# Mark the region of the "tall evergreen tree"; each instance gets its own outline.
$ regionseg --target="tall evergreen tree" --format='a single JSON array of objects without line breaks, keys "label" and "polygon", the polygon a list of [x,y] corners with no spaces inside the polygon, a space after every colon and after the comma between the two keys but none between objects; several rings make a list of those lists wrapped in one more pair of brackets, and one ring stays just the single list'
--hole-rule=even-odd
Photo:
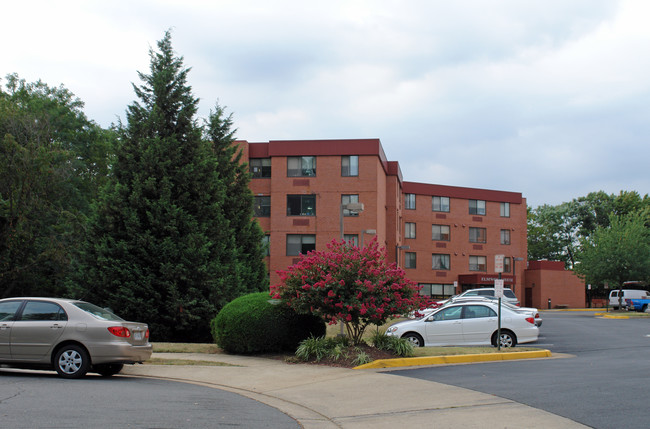
[{"label": "tall evergreen tree", "polygon": [[253,195],[249,187],[250,181],[250,175],[247,164],[242,161],[242,152],[235,144],[232,114],[226,116],[224,108],[217,103],[215,110],[211,112],[205,128],[206,139],[214,144],[214,148],[217,159],[220,178],[226,185],[226,193],[223,208],[226,218],[230,220],[234,235],[236,251],[231,254],[237,258],[229,265],[235,268],[234,273],[238,279],[238,283],[242,285],[241,293],[248,293],[253,289],[260,291],[269,288],[269,281],[266,267],[263,262],[265,250],[263,243],[264,234],[257,221],[253,219]]},{"label": "tall evergreen tree", "polygon": [[172,49],[171,36],[168,31],[158,43],[158,51],[150,50],[150,74],[139,73],[143,84],[133,87],[138,98],[127,110],[127,125],[121,127],[121,136],[113,172],[113,178],[97,204],[82,269],[80,294],[103,305],[110,306],[125,318],[146,321],[152,328],[152,339],[159,341],[205,341],[210,339],[209,322],[224,304],[249,290],[259,290],[259,285],[241,284],[236,263],[240,256],[230,211],[226,210],[228,186],[219,170],[219,159],[212,143],[204,138],[206,132],[195,120],[198,102],[187,83],[188,68],[184,68],[182,57],[176,57]]}]

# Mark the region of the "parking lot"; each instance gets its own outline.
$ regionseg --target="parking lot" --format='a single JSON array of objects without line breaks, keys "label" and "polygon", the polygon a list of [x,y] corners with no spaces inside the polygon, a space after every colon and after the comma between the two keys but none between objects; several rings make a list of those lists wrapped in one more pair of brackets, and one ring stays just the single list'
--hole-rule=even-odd
[{"label": "parking lot", "polygon": [[544,322],[538,342],[530,345],[551,350],[559,358],[539,360],[509,361],[479,364],[432,367],[392,371],[391,374],[439,382],[492,394],[545,410],[595,428],[647,427],[647,376],[650,372],[650,319],[606,319],[595,317],[593,312],[551,311],[543,313]]}]

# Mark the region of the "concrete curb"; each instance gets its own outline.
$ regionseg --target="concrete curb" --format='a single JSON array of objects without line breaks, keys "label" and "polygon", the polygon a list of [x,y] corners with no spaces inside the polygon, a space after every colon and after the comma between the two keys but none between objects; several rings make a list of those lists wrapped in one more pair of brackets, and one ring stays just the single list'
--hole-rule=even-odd
[{"label": "concrete curb", "polygon": [[411,358],[380,359],[369,363],[355,367],[354,370],[365,369],[390,368],[414,366],[436,365],[443,364],[475,363],[477,362],[500,361],[537,358],[543,358],[552,357],[550,350],[541,350],[539,351],[516,352],[502,353],[477,354],[438,356],[415,357]]}]

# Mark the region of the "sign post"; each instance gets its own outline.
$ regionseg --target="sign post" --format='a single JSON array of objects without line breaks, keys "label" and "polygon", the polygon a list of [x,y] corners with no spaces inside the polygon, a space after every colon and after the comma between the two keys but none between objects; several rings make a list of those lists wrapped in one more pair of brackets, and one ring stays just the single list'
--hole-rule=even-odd
[{"label": "sign post", "polygon": [[504,255],[495,255],[495,270],[498,274],[498,279],[495,279],[494,283],[495,291],[495,295],[498,299],[498,318],[497,341],[497,348],[500,352],[501,346],[501,303],[503,295],[504,281],[502,278],[502,273],[504,269]]}]

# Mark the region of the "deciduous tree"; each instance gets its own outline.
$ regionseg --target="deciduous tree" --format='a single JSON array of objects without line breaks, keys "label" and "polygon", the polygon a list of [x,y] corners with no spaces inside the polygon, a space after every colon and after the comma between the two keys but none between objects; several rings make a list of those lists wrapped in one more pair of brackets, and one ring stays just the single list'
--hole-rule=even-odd
[{"label": "deciduous tree", "polygon": [[646,225],[648,218],[640,213],[633,213],[625,215],[610,215],[609,227],[599,226],[591,236],[582,240],[582,249],[579,255],[580,262],[575,266],[575,271],[590,283],[599,284],[608,283],[620,289],[625,281],[633,280],[650,281],[650,231]]},{"label": "deciduous tree", "polygon": [[0,297],[20,295],[62,295],[66,292],[65,283],[75,257],[76,247],[82,237],[91,202],[105,178],[110,160],[112,134],[87,119],[82,110],[84,104],[63,86],[54,88],[42,82],[28,83],[15,75],[8,75],[5,90],[0,89]]},{"label": "deciduous tree", "polygon": [[312,251],[305,255],[301,255],[299,262],[290,267],[285,271],[279,271],[281,282],[271,287],[271,296],[283,301],[297,312],[314,314],[322,318],[329,324],[344,323],[349,336],[355,345],[359,343],[366,328],[369,324],[382,325],[389,319],[426,307],[428,303],[418,292],[418,286],[406,278],[403,270],[394,264],[387,264],[385,257],[385,249],[380,249],[375,238],[371,243],[362,249],[343,242],[334,241],[327,245],[327,251]]}]

